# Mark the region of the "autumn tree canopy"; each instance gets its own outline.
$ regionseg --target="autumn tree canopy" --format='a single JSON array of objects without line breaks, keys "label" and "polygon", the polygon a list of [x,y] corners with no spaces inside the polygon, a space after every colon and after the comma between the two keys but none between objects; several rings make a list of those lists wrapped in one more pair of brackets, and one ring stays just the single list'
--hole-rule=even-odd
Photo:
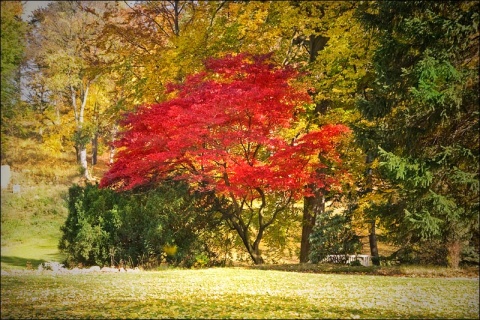
[{"label": "autumn tree canopy", "polygon": [[310,102],[307,92],[290,84],[297,74],[293,69],[276,67],[269,60],[269,55],[238,54],[205,61],[205,71],[189,76],[184,83],[169,86],[171,99],[163,103],[143,106],[125,118],[123,125],[125,129],[116,145],[119,151],[116,160],[101,181],[101,187],[110,187],[120,190],[126,190],[141,186],[152,187],[166,179],[181,179],[187,181],[193,190],[200,191],[214,195],[213,205],[239,234],[254,263],[263,263],[259,247],[264,232],[293,201],[311,192],[305,186],[313,183],[324,186],[334,183],[334,178],[316,174],[324,165],[318,158],[319,153],[326,159],[339,160],[335,152],[335,143],[338,137],[349,131],[346,126],[329,124],[309,133],[295,132],[295,121],[302,110],[301,105]]}]

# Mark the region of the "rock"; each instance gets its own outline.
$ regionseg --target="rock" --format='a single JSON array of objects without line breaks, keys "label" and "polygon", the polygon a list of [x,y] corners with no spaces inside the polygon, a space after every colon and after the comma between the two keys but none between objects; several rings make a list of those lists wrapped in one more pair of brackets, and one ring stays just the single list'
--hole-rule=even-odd
[{"label": "rock", "polygon": [[14,185],[13,186],[13,193],[20,193],[21,189],[20,185],[16,184]]},{"label": "rock", "polygon": [[101,270],[102,269],[98,266],[93,266],[88,269],[90,272],[100,272]]},{"label": "rock", "polygon": [[82,269],[80,269],[77,267],[73,268],[71,271],[70,269],[70,273],[74,274],[78,274],[83,273]]},{"label": "rock", "polygon": [[60,272],[65,271],[64,266],[63,264],[56,262],[44,262],[43,265],[46,270],[51,270],[55,272]]},{"label": "rock", "polygon": [[101,270],[101,272],[118,272],[118,269],[114,268],[107,267],[103,267]]}]

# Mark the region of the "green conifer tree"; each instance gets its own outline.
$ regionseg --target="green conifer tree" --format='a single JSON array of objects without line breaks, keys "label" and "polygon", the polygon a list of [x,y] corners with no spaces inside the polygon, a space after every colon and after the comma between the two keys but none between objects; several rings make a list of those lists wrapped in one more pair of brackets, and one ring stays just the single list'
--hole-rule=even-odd
[{"label": "green conifer tree", "polygon": [[478,233],[479,175],[478,43],[479,3],[474,1],[446,2],[379,1],[371,3],[365,3],[359,12],[364,26],[376,35],[380,44],[373,57],[374,72],[357,105],[364,116],[357,129],[357,134],[368,154],[379,159],[378,172],[382,180],[372,187],[385,199],[377,208],[377,215],[382,217],[397,242],[404,246],[413,246],[436,239],[447,249],[446,263],[456,268],[460,261],[461,248]]}]

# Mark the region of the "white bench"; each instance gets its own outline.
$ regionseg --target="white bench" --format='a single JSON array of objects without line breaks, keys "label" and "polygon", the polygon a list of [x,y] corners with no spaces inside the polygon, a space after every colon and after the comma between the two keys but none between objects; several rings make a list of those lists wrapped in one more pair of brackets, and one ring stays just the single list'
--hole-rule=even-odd
[{"label": "white bench", "polygon": [[329,255],[324,259],[321,261],[323,262],[338,263],[343,263],[347,264],[353,262],[357,260],[364,266],[370,266],[371,264],[371,256],[369,255]]}]

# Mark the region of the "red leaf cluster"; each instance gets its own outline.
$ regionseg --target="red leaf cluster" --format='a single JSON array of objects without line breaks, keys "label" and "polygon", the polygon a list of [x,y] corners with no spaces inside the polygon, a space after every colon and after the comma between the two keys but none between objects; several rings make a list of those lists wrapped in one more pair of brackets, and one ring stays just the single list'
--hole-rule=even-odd
[{"label": "red leaf cluster", "polygon": [[314,173],[323,166],[318,160],[318,154],[322,153],[334,159],[336,137],[350,130],[343,125],[328,125],[300,137],[293,142],[284,138],[281,133],[293,124],[295,114],[303,111],[298,106],[310,101],[310,95],[288,84],[296,75],[296,71],[286,68],[277,68],[271,63],[268,55],[259,56],[240,54],[206,61],[206,71],[188,77],[184,83],[170,86],[170,90],[176,92],[176,97],[163,103],[141,107],[137,112],[128,116],[123,123],[125,129],[116,144],[119,151],[115,162],[104,176],[100,185],[122,190],[129,189],[142,185],[154,185],[163,179],[174,178],[187,180],[193,188],[212,190],[220,194],[244,197],[260,189],[265,193],[271,192],[292,191],[297,196],[305,195],[306,184],[315,183],[320,186],[325,185],[326,179]]}]

